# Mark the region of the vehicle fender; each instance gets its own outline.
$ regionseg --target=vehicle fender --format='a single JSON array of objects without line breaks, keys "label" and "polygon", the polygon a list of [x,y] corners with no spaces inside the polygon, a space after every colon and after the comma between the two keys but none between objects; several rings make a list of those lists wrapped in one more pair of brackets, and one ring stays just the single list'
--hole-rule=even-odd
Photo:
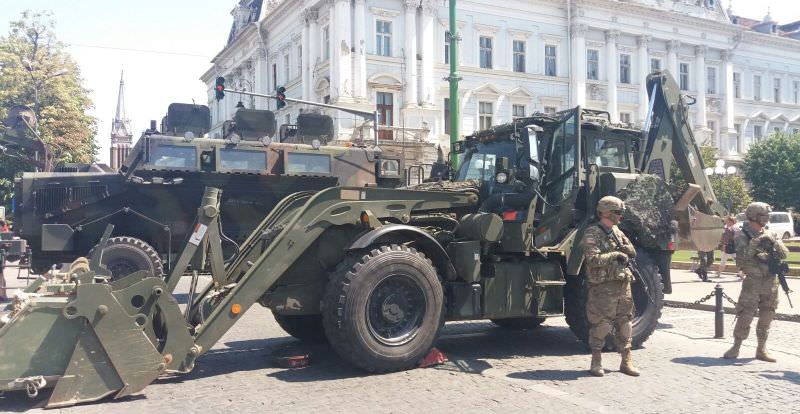
[{"label": "vehicle fender", "polygon": [[349,251],[364,249],[376,244],[388,242],[403,242],[412,241],[416,242],[418,246],[418,250],[422,251],[433,263],[437,268],[443,278],[450,280],[456,277],[456,271],[446,250],[435,238],[426,232],[416,227],[407,225],[397,224],[387,224],[363,234],[354,241],[346,250]]}]

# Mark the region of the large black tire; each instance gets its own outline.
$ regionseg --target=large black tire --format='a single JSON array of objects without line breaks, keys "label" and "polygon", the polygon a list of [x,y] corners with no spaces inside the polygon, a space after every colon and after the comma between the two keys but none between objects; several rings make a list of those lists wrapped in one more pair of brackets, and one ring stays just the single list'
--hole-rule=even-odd
[{"label": "large black tire", "polygon": [[276,321],[283,330],[293,337],[304,342],[315,343],[324,343],[327,339],[325,334],[321,315],[282,315],[272,312]]},{"label": "large black tire", "polygon": [[430,351],[438,339],[443,324],[444,306],[443,289],[435,268],[426,256],[410,247],[392,244],[380,246],[365,254],[350,257],[340,264],[333,274],[324,295],[323,306],[323,323],[327,337],[332,346],[343,359],[355,366],[369,372],[385,372],[409,369],[417,365]]},{"label": "large black tire", "polygon": [[[112,274],[112,281],[118,280],[133,273],[144,270],[149,272],[157,277],[164,278],[164,267],[159,255],[153,247],[142,240],[132,237],[123,236],[109,238],[107,244],[103,248],[103,254],[101,262]],[[89,253],[90,258],[98,246],[95,246]]]},{"label": "large black tire", "polygon": [[533,329],[539,327],[545,320],[545,318],[537,317],[518,317],[515,318],[491,319],[491,323],[492,322],[500,327],[505,329],[518,330],[522,330]]},{"label": "large black tire", "polygon": [[[634,317],[632,323],[632,346],[639,349],[657,327],[663,305],[663,285],[657,267],[648,253],[638,250],[636,260],[638,269],[643,281],[632,284],[632,294],[634,302]],[[581,341],[588,343],[588,335],[589,325],[586,315],[586,304],[588,289],[585,277],[567,277],[567,283],[565,287],[565,314],[566,320],[571,330]],[[610,334],[606,342],[606,348],[611,350],[615,348],[613,338]],[[648,288],[646,292],[642,283]]]}]

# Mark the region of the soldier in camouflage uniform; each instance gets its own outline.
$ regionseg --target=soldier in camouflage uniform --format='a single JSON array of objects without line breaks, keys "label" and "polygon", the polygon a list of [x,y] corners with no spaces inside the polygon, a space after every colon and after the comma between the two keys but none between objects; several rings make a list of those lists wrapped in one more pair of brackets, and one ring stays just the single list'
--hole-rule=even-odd
[{"label": "soldier in camouflage uniform", "polygon": [[633,306],[630,283],[634,278],[628,266],[628,260],[636,255],[633,245],[617,226],[621,218],[624,204],[619,198],[607,196],[599,200],[597,207],[599,222],[590,226],[586,231],[582,240],[585,258],[586,274],[588,285],[588,295],[586,307],[587,319],[590,325],[589,332],[589,344],[592,351],[590,374],[603,377],[604,373],[601,362],[602,349],[608,335],[614,327],[616,345],[622,355],[620,371],[630,376],[638,376],[639,372],[633,365],[631,359],[631,345]]},{"label": "soldier in camouflage uniform", "polygon": [[771,232],[764,229],[769,221],[770,205],[755,201],[748,206],[745,213],[748,221],[733,235],[736,249],[736,265],[745,275],[736,309],[737,320],[734,331],[734,345],[722,356],[727,359],[734,359],[738,357],[743,340],[748,337],[751,323],[757,308],[759,313],[756,329],[758,345],[754,358],[771,363],[777,361],[765,350],[770,325],[774,317],[778,302],[778,281],[776,275],[769,272],[768,262],[771,250],[782,259],[786,258],[788,251],[781,241]]}]

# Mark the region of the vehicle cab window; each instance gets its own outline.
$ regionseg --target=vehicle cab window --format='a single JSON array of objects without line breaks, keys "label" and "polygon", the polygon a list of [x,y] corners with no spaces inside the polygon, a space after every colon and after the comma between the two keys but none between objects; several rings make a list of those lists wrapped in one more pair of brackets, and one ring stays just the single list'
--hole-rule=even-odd
[{"label": "vehicle cab window", "polygon": [[150,154],[150,164],[157,167],[182,168],[196,168],[197,164],[197,156],[195,147],[172,145],[157,145],[152,150]]},{"label": "vehicle cab window", "polygon": [[589,160],[599,167],[604,167],[624,169],[629,169],[629,159],[624,140],[614,139],[608,139],[597,137],[590,142],[588,150]]},{"label": "vehicle cab window", "polygon": [[253,170],[262,171],[267,169],[267,160],[266,153],[262,151],[222,148],[224,149],[220,149],[220,168],[227,170]]}]

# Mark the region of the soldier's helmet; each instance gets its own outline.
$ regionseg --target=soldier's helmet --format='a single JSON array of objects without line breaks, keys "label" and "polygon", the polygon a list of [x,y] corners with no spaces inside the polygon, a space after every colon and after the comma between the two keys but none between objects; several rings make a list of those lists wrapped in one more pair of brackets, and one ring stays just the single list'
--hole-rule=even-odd
[{"label": "soldier's helmet", "polygon": [[754,221],[758,221],[760,216],[767,216],[768,218],[770,212],[772,211],[771,206],[766,203],[760,202],[751,202],[747,207],[745,211],[745,215],[748,220]]},{"label": "soldier's helmet", "polygon": [[605,196],[599,200],[597,207],[598,213],[613,211],[619,211],[624,210],[625,206],[623,201],[617,197],[611,196]]}]

